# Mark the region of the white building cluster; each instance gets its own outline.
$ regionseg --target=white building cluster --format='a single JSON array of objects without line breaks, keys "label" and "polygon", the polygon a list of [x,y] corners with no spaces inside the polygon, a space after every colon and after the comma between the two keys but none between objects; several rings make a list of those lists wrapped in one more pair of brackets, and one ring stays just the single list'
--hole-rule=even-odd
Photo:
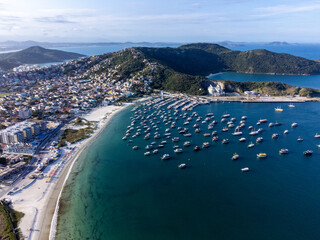
[{"label": "white building cluster", "polygon": [[9,144],[14,144],[23,143],[27,142],[31,140],[41,133],[41,132],[46,130],[46,123],[42,121],[43,122],[33,122],[25,121],[16,124],[0,131],[0,143]]}]

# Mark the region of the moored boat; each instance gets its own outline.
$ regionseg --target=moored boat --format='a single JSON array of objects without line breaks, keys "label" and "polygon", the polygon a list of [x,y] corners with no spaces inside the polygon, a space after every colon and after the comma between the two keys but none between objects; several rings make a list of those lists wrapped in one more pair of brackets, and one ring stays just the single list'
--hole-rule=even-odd
[{"label": "moored boat", "polygon": [[314,136],[314,138],[320,138],[320,134],[316,133]]},{"label": "moored boat", "polygon": [[258,155],[257,153],[257,158],[266,158],[267,156],[267,154],[265,153],[259,153]]},{"label": "moored boat", "polygon": [[275,108],[275,111],[280,112],[284,111],[283,110],[282,108],[278,106],[278,107]]},{"label": "moored boat", "polygon": [[279,154],[288,154],[289,152],[289,150],[287,149],[283,149],[285,148],[279,150]]},{"label": "moored boat", "polygon": [[163,160],[169,160],[171,158],[169,154],[165,154],[160,158]]},{"label": "moored boat", "polygon": [[228,144],[229,143],[229,139],[223,139],[222,142],[222,144]]},{"label": "moored boat", "polygon": [[242,137],[244,138],[240,138],[239,141],[240,142],[246,142],[246,138]]},{"label": "moored boat", "polygon": [[263,137],[258,137],[256,140],[257,143],[259,143],[263,142]]},{"label": "moored boat", "polygon": [[236,153],[234,153],[232,157],[232,160],[237,160],[239,157],[240,156]]},{"label": "moored boat", "polygon": [[250,148],[254,147],[254,143],[253,142],[249,142],[251,143],[248,145],[248,148]]},{"label": "moored boat", "polygon": [[177,148],[173,151],[176,153],[182,153],[183,151],[183,149],[181,148]]},{"label": "moored boat", "polygon": [[273,135],[272,133],[272,139],[276,139],[280,136],[279,135],[278,133],[274,133]]},{"label": "moored boat", "polygon": [[313,151],[311,150],[307,150],[302,153],[307,156],[311,156],[313,153]]},{"label": "moored boat", "polygon": [[205,142],[202,144],[202,148],[208,148],[210,146],[209,142]]},{"label": "moored boat", "polygon": [[291,108],[294,108],[295,106],[295,105],[291,103],[292,104],[287,105]]},{"label": "moored boat", "polygon": [[180,165],[179,163],[178,168],[182,169],[186,168],[186,164],[184,163],[181,164]]},{"label": "moored boat", "polygon": [[200,147],[199,146],[195,146],[194,149],[194,151],[199,151],[200,149]]},{"label": "moored boat", "polygon": [[151,153],[149,151],[147,152],[144,153],[145,156],[149,156]]},{"label": "moored boat", "polygon": [[248,172],[249,170],[249,168],[247,167],[243,168],[241,168],[241,171],[244,172]]}]

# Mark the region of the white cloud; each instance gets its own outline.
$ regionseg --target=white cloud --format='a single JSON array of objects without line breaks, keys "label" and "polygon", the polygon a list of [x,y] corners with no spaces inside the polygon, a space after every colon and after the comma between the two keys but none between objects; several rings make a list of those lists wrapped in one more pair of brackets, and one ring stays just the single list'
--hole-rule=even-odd
[{"label": "white cloud", "polygon": [[284,14],[302,12],[306,12],[310,11],[319,10],[320,8],[320,3],[318,0],[317,2],[309,3],[302,5],[294,5],[296,6],[290,5],[280,5],[267,7],[261,8],[257,8],[256,10],[259,14],[257,15],[262,16],[270,16]]}]

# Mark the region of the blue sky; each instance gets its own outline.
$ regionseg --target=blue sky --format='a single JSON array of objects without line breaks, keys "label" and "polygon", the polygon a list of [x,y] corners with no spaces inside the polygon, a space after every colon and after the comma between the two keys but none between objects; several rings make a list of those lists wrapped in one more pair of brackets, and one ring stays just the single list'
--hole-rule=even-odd
[{"label": "blue sky", "polygon": [[320,41],[320,1],[272,0],[265,1],[259,0],[201,0],[197,1],[185,0],[96,0],[7,0],[0,0],[0,41],[11,40],[29,40],[59,42],[68,41],[76,42],[99,41],[144,41],[157,42],[161,41],[178,42],[214,42],[227,40],[234,41],[263,42],[272,41],[305,42],[313,43]]}]

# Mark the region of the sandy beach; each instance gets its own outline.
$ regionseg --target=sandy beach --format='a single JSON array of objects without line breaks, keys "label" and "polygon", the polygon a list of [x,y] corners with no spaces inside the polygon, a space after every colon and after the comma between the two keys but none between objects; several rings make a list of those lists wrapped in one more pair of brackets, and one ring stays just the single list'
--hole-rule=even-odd
[{"label": "sandy beach", "polygon": [[[133,103],[128,103],[121,106],[111,105],[97,108],[82,117],[90,121],[97,121],[97,128],[90,138],[74,144],[70,146],[73,150],[62,149],[61,158],[52,164],[46,167],[43,173],[45,177],[41,179],[32,180],[27,177],[19,182],[16,187],[20,189],[16,194],[4,196],[12,201],[13,208],[18,211],[25,213],[19,225],[24,239],[53,239],[55,231],[58,208],[59,198],[73,165],[82,151],[94,141],[99,134],[103,131],[110,121],[112,117]],[[50,182],[46,182],[47,176],[52,169],[58,169],[56,175],[52,178]]]}]

